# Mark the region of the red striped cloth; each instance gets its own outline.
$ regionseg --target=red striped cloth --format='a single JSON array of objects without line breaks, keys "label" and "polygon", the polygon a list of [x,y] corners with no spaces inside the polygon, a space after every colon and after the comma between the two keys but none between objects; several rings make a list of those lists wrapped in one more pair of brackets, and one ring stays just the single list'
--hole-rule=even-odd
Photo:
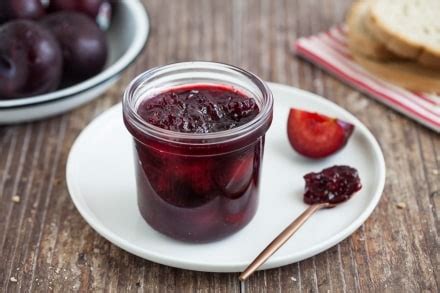
[{"label": "red striped cloth", "polygon": [[440,133],[440,97],[434,94],[426,93],[415,93],[389,83],[371,74],[354,62],[347,46],[346,37],[346,28],[341,26],[331,28],[328,32],[321,33],[308,37],[299,38],[295,43],[294,48],[297,54],[330,72],[343,81],[383,103],[411,118]]}]

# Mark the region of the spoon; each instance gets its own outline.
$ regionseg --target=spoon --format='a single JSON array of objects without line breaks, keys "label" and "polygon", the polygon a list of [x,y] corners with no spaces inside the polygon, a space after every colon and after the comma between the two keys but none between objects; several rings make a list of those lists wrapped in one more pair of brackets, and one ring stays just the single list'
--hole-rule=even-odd
[{"label": "spoon", "polygon": [[288,226],[270,243],[240,275],[239,278],[242,281],[246,280],[249,276],[263,264],[267,261],[267,259],[271,256],[285,243],[291,238],[296,231],[317,211],[324,208],[332,208],[336,206],[336,204],[326,203],[317,203],[319,204],[314,204],[309,207],[297,218]]}]

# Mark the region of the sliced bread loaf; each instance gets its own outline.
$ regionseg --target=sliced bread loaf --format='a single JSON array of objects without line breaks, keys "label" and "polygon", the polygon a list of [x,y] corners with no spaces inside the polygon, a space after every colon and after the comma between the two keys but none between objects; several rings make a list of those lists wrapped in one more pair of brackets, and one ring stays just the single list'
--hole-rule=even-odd
[{"label": "sliced bread loaf", "polygon": [[368,15],[365,22],[368,28],[380,41],[386,45],[389,50],[400,56],[413,59],[428,67],[436,68],[440,68],[440,0],[373,0],[370,4]]},{"label": "sliced bread loaf", "polygon": [[369,31],[365,24],[365,20],[368,15],[370,0],[361,0],[353,3],[347,15],[348,39],[348,44],[351,50],[371,58],[378,60],[388,60],[396,58],[396,55],[393,53]]},{"label": "sliced bread loaf", "polygon": [[374,75],[380,78],[388,81],[394,84],[405,88],[409,90],[421,92],[427,92],[440,93],[440,71],[423,66],[416,62],[399,60],[386,62],[375,61],[353,51],[353,56],[357,63],[358,63]]}]

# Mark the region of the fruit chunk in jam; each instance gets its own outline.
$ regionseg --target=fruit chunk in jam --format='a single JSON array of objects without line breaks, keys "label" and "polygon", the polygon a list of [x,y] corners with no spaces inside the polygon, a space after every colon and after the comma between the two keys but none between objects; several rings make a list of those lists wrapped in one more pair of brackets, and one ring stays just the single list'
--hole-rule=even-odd
[{"label": "fruit chunk in jam", "polygon": [[[177,148],[165,142],[151,139],[138,133],[135,137],[137,144],[135,154],[137,161],[138,203],[142,216],[154,229],[174,238],[192,242],[207,242],[223,238],[239,230],[247,224],[255,214],[258,202],[258,179],[263,149],[264,135],[243,145],[237,150],[228,143],[218,145],[214,144],[196,147],[190,145]],[[161,128],[177,132],[192,133],[209,133],[226,130],[242,125],[252,120],[260,112],[255,100],[228,87],[203,85],[177,88],[158,94],[139,103],[137,113],[147,122]]]},{"label": "fruit chunk in jam", "polygon": [[361,189],[362,187],[357,170],[348,166],[332,166],[334,167],[327,168],[318,173],[313,172],[305,175],[304,178],[306,183],[306,187],[304,196],[304,200],[307,204],[324,203],[329,203],[336,204],[350,199],[353,194]]},{"label": "fruit chunk in jam", "polygon": [[258,106],[253,98],[248,97],[235,90],[226,87],[200,86],[186,86],[162,93],[152,98],[144,100],[138,109],[138,113],[146,122],[167,130],[189,133],[208,133],[227,130],[240,126],[250,121],[258,114],[259,110]]}]

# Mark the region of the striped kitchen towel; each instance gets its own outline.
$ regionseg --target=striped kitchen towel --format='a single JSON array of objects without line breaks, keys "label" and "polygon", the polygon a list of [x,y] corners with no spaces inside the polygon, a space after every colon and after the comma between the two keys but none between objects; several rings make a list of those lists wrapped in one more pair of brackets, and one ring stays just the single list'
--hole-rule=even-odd
[{"label": "striped kitchen towel", "polygon": [[320,33],[312,36],[299,38],[295,43],[294,47],[296,54],[306,59],[323,68],[348,84],[409,117],[440,133],[440,97],[434,94],[426,93],[418,93],[409,91],[403,88],[392,84],[372,75],[355,62],[352,58],[346,42],[346,28],[343,26],[332,27],[328,32]]}]

